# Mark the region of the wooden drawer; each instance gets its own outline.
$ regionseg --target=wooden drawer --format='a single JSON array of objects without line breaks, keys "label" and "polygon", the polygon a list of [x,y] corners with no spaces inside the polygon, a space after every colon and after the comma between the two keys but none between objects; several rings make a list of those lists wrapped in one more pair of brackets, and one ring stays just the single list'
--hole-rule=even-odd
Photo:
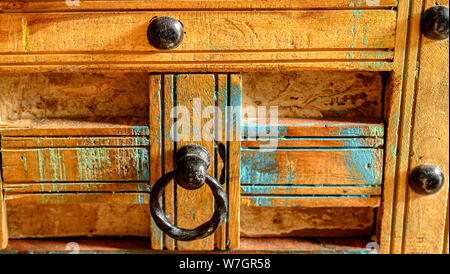
[{"label": "wooden drawer", "polygon": [[[51,67],[53,71],[67,69],[67,65],[80,69],[107,68],[161,71],[229,70],[249,69],[254,70],[267,68],[269,64],[286,67],[321,67],[346,69],[363,68],[374,70],[391,70],[391,63],[395,44],[396,12],[385,7],[356,10],[343,9],[336,5],[336,9],[317,10],[229,11],[218,10],[206,11],[150,11],[102,12],[15,13],[0,14],[0,53],[2,57],[0,69],[7,70],[9,66],[25,69],[44,70]],[[185,35],[182,43],[176,50],[164,51],[157,50],[149,44],[146,34],[150,19],[160,16],[171,16],[183,22]],[[352,7],[353,1],[340,1],[349,2],[347,7]]]},{"label": "wooden drawer", "polygon": [[[280,134],[276,147],[260,147],[270,139],[251,140],[247,139],[242,143],[241,154],[241,190],[243,204],[255,206],[287,207],[377,207],[380,203],[380,199],[383,169],[383,123],[361,123],[305,120],[299,119],[281,119],[277,128]],[[267,130],[262,125],[246,123],[246,133],[256,127],[260,130]]]},{"label": "wooden drawer", "polygon": [[46,126],[44,121],[39,121],[39,128],[8,130],[2,132],[2,160],[3,178],[5,186],[9,184],[25,183],[70,182],[146,182],[150,181],[149,166],[149,150],[148,127],[105,127],[91,128],[87,122],[84,127],[64,128],[64,122],[58,126]]},{"label": "wooden drawer", "polygon": [[70,193],[12,193],[6,192],[5,199],[8,215],[8,225],[11,238],[28,238],[32,236],[36,238],[83,236],[123,236],[128,235],[150,237],[150,230],[149,193],[142,193]]}]

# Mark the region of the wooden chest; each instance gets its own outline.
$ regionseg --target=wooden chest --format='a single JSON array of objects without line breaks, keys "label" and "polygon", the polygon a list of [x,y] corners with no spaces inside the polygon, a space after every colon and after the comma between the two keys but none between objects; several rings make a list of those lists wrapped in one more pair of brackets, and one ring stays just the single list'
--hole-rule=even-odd
[{"label": "wooden chest", "polygon": [[357,0],[199,1],[97,1],[1,1],[0,6],[0,238],[1,248],[12,250],[32,237],[44,243],[46,238],[124,236],[142,238],[142,250],[260,252],[331,252],[371,253],[374,247],[383,253],[448,253],[448,184],[444,177],[448,179],[448,41],[437,24],[446,18],[448,35],[448,7],[440,6],[431,10],[444,19],[433,25],[424,12],[435,5],[434,1]]}]

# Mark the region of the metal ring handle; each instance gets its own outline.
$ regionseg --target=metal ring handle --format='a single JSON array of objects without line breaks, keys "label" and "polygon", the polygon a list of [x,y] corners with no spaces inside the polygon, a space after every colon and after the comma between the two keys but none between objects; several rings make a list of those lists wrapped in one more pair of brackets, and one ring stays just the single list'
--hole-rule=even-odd
[{"label": "metal ring handle", "polygon": [[206,174],[205,179],[206,184],[211,188],[214,198],[216,206],[212,218],[207,222],[193,229],[182,229],[171,224],[168,220],[162,207],[161,200],[165,188],[170,181],[175,177],[176,173],[175,171],[171,171],[159,179],[152,188],[150,195],[150,208],[152,216],[157,226],[169,236],[174,239],[182,241],[189,241],[202,239],[212,234],[223,222],[226,216],[228,208],[227,196],[225,191],[216,180],[216,179]]}]

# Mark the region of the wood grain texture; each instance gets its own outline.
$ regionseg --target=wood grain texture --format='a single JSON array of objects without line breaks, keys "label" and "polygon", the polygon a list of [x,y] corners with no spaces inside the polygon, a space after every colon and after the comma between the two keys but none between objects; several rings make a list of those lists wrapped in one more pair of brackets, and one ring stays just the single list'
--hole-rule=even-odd
[{"label": "wood grain texture", "polygon": [[397,168],[397,157],[399,153],[399,137],[402,134],[399,132],[403,89],[403,84],[406,53],[407,51],[407,37],[409,25],[409,10],[411,1],[407,0],[399,0],[396,35],[396,50],[394,56],[393,71],[389,76],[388,81],[386,86],[385,107],[384,117],[387,123],[386,150],[385,157],[384,178],[383,203],[381,208],[378,212],[377,234],[380,247],[380,253],[386,254],[391,253],[392,226],[395,224],[392,218],[396,216],[394,212],[395,208],[395,192]]},{"label": "wood grain texture", "polygon": [[150,185],[146,182],[138,182],[140,183],[132,182],[113,182],[103,183],[99,182],[91,183],[64,183],[59,182],[55,183],[30,183],[12,184],[8,184],[4,186],[4,190],[5,194],[26,193],[58,193],[71,192],[75,193],[92,192],[112,192],[116,193],[125,192],[150,192]]},{"label": "wood grain texture", "polygon": [[1,172],[0,175],[0,250],[6,248],[8,244],[8,235],[7,216],[7,212],[5,203],[3,195],[3,186]]},{"label": "wood grain texture", "polygon": [[[20,73],[0,74],[0,120],[43,119],[88,120],[107,123],[114,123],[114,119],[122,117],[134,117],[126,119],[130,122],[137,119],[148,121],[148,73],[118,73],[114,74],[93,72],[95,73],[48,73],[24,74]],[[5,56],[1,56],[0,60],[4,60]]]},{"label": "wood grain texture", "polygon": [[[150,102],[149,111],[149,124],[150,136],[152,136],[150,139],[150,183],[152,187],[163,174],[164,154],[163,149],[163,132],[161,126],[162,119],[164,118],[162,100],[161,96],[163,96],[162,83],[163,80],[161,75],[149,75],[149,104]],[[163,233],[157,226],[152,217],[150,221],[151,235],[151,248],[155,250],[163,250]]]},{"label": "wood grain texture", "polygon": [[0,133],[3,137],[56,137],[66,136],[71,137],[85,137],[120,136],[149,136],[149,128],[145,121],[139,120],[137,123],[132,117],[130,120],[126,119],[115,120],[114,122],[92,122],[88,120],[75,120],[53,119],[36,119],[32,120],[23,127],[18,128],[14,126],[10,128],[3,129]]},{"label": "wood grain texture", "polygon": [[309,196],[241,196],[241,205],[249,206],[268,207],[301,207],[310,208],[317,207],[321,208],[328,207],[374,207],[372,208],[379,207],[381,203],[381,197],[360,197],[356,196],[348,198],[349,197],[340,197],[326,196],[313,198]]},{"label": "wood grain texture", "polygon": [[[89,70],[102,69],[167,71],[167,65],[171,65],[170,69],[179,71],[190,70],[226,70],[258,69],[258,63],[261,68],[276,67],[280,68],[299,67],[323,68],[325,63],[330,67],[345,69],[365,68],[371,70],[390,70],[390,59],[384,59],[385,54],[370,53],[366,54],[365,50],[394,49],[396,12],[391,10],[315,10],[307,11],[246,12],[242,11],[227,12],[213,11],[205,12],[197,11],[147,12],[114,13],[110,12],[94,13],[26,13],[22,14],[6,13],[0,15],[0,49],[2,56],[1,71],[9,71],[13,68],[34,71],[46,71],[51,66],[53,70],[66,70],[68,65],[71,70]],[[164,15],[172,16],[182,21],[186,32],[185,39],[179,48],[168,53],[157,52],[148,43],[145,33],[150,18]],[[298,52],[307,50],[314,52],[309,55],[297,56]],[[330,50],[327,58],[316,51]],[[111,54],[95,60],[96,53]],[[347,50],[343,54],[329,49]],[[363,53],[353,54],[354,49]]]},{"label": "wood grain texture", "polygon": [[243,120],[242,134],[244,138],[249,137],[255,138],[256,136],[263,137],[269,133],[277,135],[277,138],[284,137],[380,137],[384,136],[384,123],[379,119],[363,119],[360,121],[339,121],[327,119],[322,119],[284,118],[278,118],[278,124],[273,121],[271,123],[270,119],[250,118]]},{"label": "wood grain texture", "polygon": [[333,186],[303,186],[299,185],[293,186],[292,185],[286,186],[271,186],[245,185],[241,185],[241,194],[244,195],[312,195],[381,195],[381,186]]},{"label": "wood grain texture", "polygon": [[[228,162],[229,156],[226,151],[223,160],[219,153],[219,144],[222,144],[226,150],[226,142],[217,143],[221,138],[225,138],[228,130],[228,119],[226,111],[226,107],[228,104],[228,86],[229,78],[227,74],[216,74],[215,77],[217,82],[215,92],[217,109],[215,115],[215,149],[216,157],[220,157],[222,159],[216,161],[215,173],[215,177],[220,180],[221,177],[225,179],[224,185],[221,185],[228,194],[229,182],[228,174],[230,166]],[[216,230],[214,238],[215,242],[215,249],[226,250],[227,248],[227,227],[229,227],[229,219],[227,218],[221,226]],[[229,208],[230,206],[230,198],[229,200]],[[238,200],[237,204],[239,204]],[[230,212],[232,212],[230,208]]]},{"label": "wood grain texture", "polygon": [[[27,238],[85,236],[131,236],[150,237],[149,227],[150,219],[148,194],[142,193],[90,193],[88,194],[15,194],[7,195],[6,205],[8,210],[8,219],[11,238]],[[149,249],[151,245],[147,243],[145,248]]]},{"label": "wood grain texture", "polygon": [[240,210],[241,214],[241,237],[261,237],[263,241],[270,237],[347,237],[370,236],[373,230],[374,208],[312,208],[290,207],[282,208],[260,207],[250,207],[242,205]]},{"label": "wood grain texture", "polygon": [[[310,138],[306,137],[304,138],[281,138],[277,140],[276,144],[276,148],[309,148],[313,147],[320,148],[383,148],[384,139],[378,137],[374,138]],[[245,140],[241,142],[241,146],[247,148],[260,148],[264,146],[270,147],[270,139],[254,140]]]},{"label": "wood grain texture", "polygon": [[260,106],[278,106],[278,117],[289,118],[346,119],[351,120],[366,117],[378,118],[382,117],[383,95],[383,74],[378,72],[348,72],[326,71],[307,71],[284,73],[267,71],[259,73],[243,73],[243,107],[245,112],[246,108],[256,108]]},{"label": "wood grain texture", "polygon": [[[448,80],[439,80],[440,76],[448,79],[448,69],[440,70],[448,67],[448,55],[443,52],[448,52],[448,42],[436,43],[427,40],[420,33],[420,17],[425,8],[435,4],[430,1],[399,1],[399,10],[397,40],[397,53],[394,59],[395,68],[391,79],[387,102],[386,116],[389,123],[387,141],[385,175],[384,202],[379,218],[380,224],[378,231],[382,253],[425,252],[436,252],[436,242],[442,242],[444,230],[443,217],[436,213],[434,220],[425,221],[415,213],[410,213],[411,202],[417,206],[427,199],[418,198],[411,194],[407,184],[407,177],[412,168],[422,162],[417,157],[427,158],[425,151],[430,152],[429,161],[443,157],[448,159],[448,151],[434,151],[439,145],[429,143],[433,137],[425,133],[429,128],[436,138],[442,138],[438,135],[448,136],[448,130],[445,133],[446,125],[442,128],[437,121],[433,123],[434,119],[441,121],[448,121],[448,117],[438,118],[448,105],[442,106],[447,100],[442,100],[442,94],[449,94],[443,90],[448,88]],[[418,233],[418,223],[430,225],[442,226],[439,228],[435,227],[429,238],[409,233],[409,239],[405,238],[407,231],[413,230]],[[427,143],[429,147],[418,148],[419,139]],[[432,66],[429,60],[439,59]],[[445,213],[445,204],[438,207]],[[442,130],[438,133],[431,130],[432,123],[432,128]],[[425,119],[430,127],[425,130]],[[440,3],[448,6],[448,0]],[[409,215],[414,219],[410,225]],[[442,88],[440,95],[435,94]],[[422,139],[421,135],[430,136]],[[425,154],[418,157],[416,153]],[[427,212],[422,215],[431,216]],[[443,110],[435,112],[436,108]],[[448,161],[443,167],[448,167]],[[419,130],[415,125],[419,123]],[[417,249],[411,246],[417,245]],[[442,66],[437,64],[443,62]],[[440,200],[443,204],[447,202]],[[441,139],[446,140],[447,136]],[[405,246],[409,247],[407,251]]]},{"label": "wood grain texture", "polygon": [[[210,106],[214,106],[215,90],[215,82],[214,75],[210,74],[200,74],[196,75],[182,74],[177,76],[177,98],[176,105],[186,107],[190,114],[188,118],[190,134],[183,136],[181,131],[177,136],[177,148],[181,148],[184,145],[194,143],[202,145],[209,153],[211,157],[211,165],[207,172],[210,176],[214,176],[214,141],[205,139],[203,135],[203,128],[208,120],[203,118],[202,113],[204,108]],[[177,186],[176,197],[177,224],[179,227],[192,229],[208,221],[212,216],[214,205],[214,201],[211,191],[206,184],[199,189],[193,190],[187,190]],[[177,247],[181,250],[212,250],[214,247],[214,237],[210,236],[202,240],[198,240],[187,242],[177,241]],[[183,119],[186,114],[177,113],[179,119]],[[170,113],[172,106],[166,107],[166,113]],[[180,126],[184,122],[180,120]]]},{"label": "wood grain texture", "polygon": [[253,9],[319,9],[343,9],[366,8],[374,9],[375,8],[387,8],[397,6],[397,1],[393,0],[369,0],[365,1],[353,0],[335,0],[327,1],[305,0],[243,0],[210,0],[206,1],[202,0],[176,0],[168,1],[154,0],[150,1],[142,0],[117,0],[113,1],[109,0],[84,0],[82,4],[69,6],[65,2],[55,1],[16,1],[2,1],[0,4],[0,12],[44,12],[67,11],[77,11],[134,10],[194,10],[213,9],[217,10],[228,9],[234,10]]},{"label": "wood grain texture", "polygon": [[4,183],[39,182],[63,182],[86,181],[149,181],[149,153],[146,147],[139,148],[62,148],[10,150],[2,149],[2,163]]},{"label": "wood grain texture", "polygon": [[239,73],[230,75],[229,96],[229,105],[233,107],[233,113],[228,113],[227,122],[229,135],[227,139],[229,155],[228,154],[229,160],[228,191],[229,203],[228,226],[228,241],[227,245],[229,249],[238,249],[240,246],[240,210],[239,206],[240,196],[240,185],[241,145],[240,140],[241,142],[241,119],[242,91],[242,77]]},{"label": "wood grain texture", "polygon": [[[437,165],[444,171],[445,177],[449,178],[449,85],[449,70],[448,66],[449,60],[449,40],[437,42],[421,36],[419,53],[416,67],[418,68],[412,105],[414,115],[411,120],[410,143],[410,151],[408,157],[408,174],[418,165],[429,163]],[[436,195],[425,197],[418,195],[407,187],[402,191],[406,191],[406,197],[402,244],[402,253],[443,253],[443,244],[445,236],[446,214],[449,196],[448,182],[441,191]],[[424,10],[436,5],[434,1],[424,0]],[[444,4],[448,5],[448,1],[443,0]]]},{"label": "wood grain texture", "polygon": [[383,151],[375,149],[307,149],[286,149],[274,151],[247,149],[242,149],[241,154],[241,184],[258,185],[377,185],[381,184],[383,160]]}]

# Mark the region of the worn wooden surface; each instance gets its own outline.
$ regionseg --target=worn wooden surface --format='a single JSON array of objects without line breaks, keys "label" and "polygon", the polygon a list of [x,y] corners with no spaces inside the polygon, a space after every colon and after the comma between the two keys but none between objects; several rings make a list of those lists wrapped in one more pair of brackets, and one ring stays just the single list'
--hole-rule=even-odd
[{"label": "worn wooden surface", "polygon": [[1,174],[0,172],[0,249],[5,249],[8,243],[8,236],[7,217],[7,211],[3,196],[3,186]]},{"label": "worn wooden surface", "polygon": [[[45,73],[27,74],[16,73],[12,74],[0,74],[0,128],[2,120],[37,119],[89,119],[99,122],[107,122],[119,117],[133,117],[148,120],[148,84],[146,73],[103,74],[95,73],[90,74],[84,73]],[[3,55],[0,59],[3,60]]]},{"label": "worn wooden surface", "polygon": [[325,148],[321,149],[306,148],[302,149],[290,148],[276,151],[269,151],[253,149],[242,149],[241,154],[241,184],[261,185],[371,185],[377,185],[381,184],[383,160],[383,151],[375,149],[329,149]]},{"label": "worn wooden surface", "polygon": [[[396,18],[396,11],[390,10],[367,9],[369,10],[259,11],[203,11],[140,12],[116,13],[112,12],[92,13],[6,13],[0,14],[0,53],[2,57],[0,71],[17,72],[31,71],[104,70],[153,71],[158,72],[175,71],[234,71],[270,69],[319,68],[350,70],[358,69],[387,71],[391,70],[392,55],[383,51],[394,49]],[[183,42],[178,49],[168,52],[155,51],[149,44],[145,35],[149,20],[155,16],[164,15],[175,17],[183,22],[186,34]]]},{"label": "worn wooden surface", "polygon": [[[227,146],[226,140],[229,134],[238,134],[230,130],[238,127],[238,118],[227,114],[225,107],[232,104],[240,105],[241,81],[239,75],[217,74],[168,74],[166,75],[150,75],[150,129],[152,138],[151,153],[152,164],[151,181],[153,185],[163,174],[173,170],[173,153],[187,143],[197,143],[207,148],[211,156],[211,165],[208,170],[209,174],[219,179],[224,166],[226,172],[224,189],[226,189],[230,199],[229,218],[217,231],[214,235],[202,240],[187,242],[175,241],[166,235],[164,241],[157,239],[152,239],[152,245],[159,249],[165,247],[171,250],[211,250],[215,247],[221,249],[236,248],[239,236],[239,219],[238,211],[239,195],[239,178],[234,171],[230,171],[227,159],[233,158],[239,160],[239,156],[240,142],[231,142],[224,159],[218,155],[218,144],[221,143]],[[185,228],[193,228],[209,220],[212,215],[214,205],[212,193],[206,185],[197,190],[187,190],[175,185],[170,185],[166,188],[165,203],[166,213],[171,221],[177,226]],[[204,108],[218,106],[220,113],[210,113]],[[189,113],[184,112],[180,107],[186,107]],[[152,230],[159,231],[153,223]],[[208,125],[214,125],[210,132]],[[239,163],[233,167],[239,169]],[[176,111],[173,107],[179,107]],[[187,131],[188,135],[182,135]],[[173,127],[176,131],[172,132]]]},{"label": "worn wooden surface", "polygon": [[369,236],[373,233],[374,208],[306,208],[296,207],[282,208],[260,207],[251,207],[242,205],[240,210],[241,218],[241,237],[345,237]]},{"label": "worn wooden surface", "polygon": [[244,112],[248,107],[267,106],[278,106],[278,116],[285,118],[320,118],[324,119],[337,118],[343,119],[367,117],[375,117],[379,118],[382,116],[383,74],[375,72],[343,72],[321,71],[303,71],[301,72],[280,73],[268,72],[243,74],[243,102]]},{"label": "worn wooden surface", "polygon": [[[393,94],[388,102],[390,107],[390,125],[388,129],[387,152],[387,163],[385,176],[384,205],[381,217],[381,224],[379,232],[382,252],[387,253],[443,253],[446,217],[445,213],[448,207],[448,183],[439,195],[428,197],[421,197],[412,192],[408,186],[408,175],[415,166],[425,163],[438,164],[448,175],[448,41],[431,41],[421,35],[420,30],[420,15],[427,8],[436,4],[431,1],[412,1],[410,8],[410,23],[403,25],[401,34],[407,47],[403,73],[403,57],[399,56],[398,67],[395,71],[393,82]],[[408,12],[408,4],[400,2],[404,14]],[[448,5],[448,1],[441,1],[440,4]],[[396,144],[395,138],[398,138],[398,148]],[[392,166],[396,159],[396,166]]]},{"label": "worn wooden surface", "polygon": [[278,118],[278,123],[274,122],[270,123],[270,119],[258,119],[244,119],[243,122],[242,134],[244,138],[249,137],[255,138],[255,134],[259,134],[260,138],[265,136],[261,134],[275,134],[275,138],[286,137],[379,137],[384,136],[384,127],[383,122],[379,119],[362,119],[358,121],[339,120],[321,119],[285,118]]},{"label": "worn wooden surface", "polygon": [[6,200],[8,215],[8,225],[11,238],[78,236],[137,236],[148,237],[150,233],[148,224],[150,220],[148,194],[140,193],[115,193],[55,194],[6,194]]},{"label": "worn wooden surface", "polygon": [[155,0],[150,1],[142,0],[117,0],[113,1],[103,0],[99,1],[91,0],[85,0],[79,5],[68,5],[64,2],[56,1],[23,1],[17,0],[11,1],[7,0],[0,3],[0,12],[44,12],[67,11],[79,11],[132,10],[191,10],[214,9],[220,10],[267,9],[349,9],[362,8],[366,9],[389,8],[397,6],[397,1],[393,0],[368,0],[364,1],[358,0],[331,0],[327,1],[305,0],[221,0],[173,0],[169,1]]}]

